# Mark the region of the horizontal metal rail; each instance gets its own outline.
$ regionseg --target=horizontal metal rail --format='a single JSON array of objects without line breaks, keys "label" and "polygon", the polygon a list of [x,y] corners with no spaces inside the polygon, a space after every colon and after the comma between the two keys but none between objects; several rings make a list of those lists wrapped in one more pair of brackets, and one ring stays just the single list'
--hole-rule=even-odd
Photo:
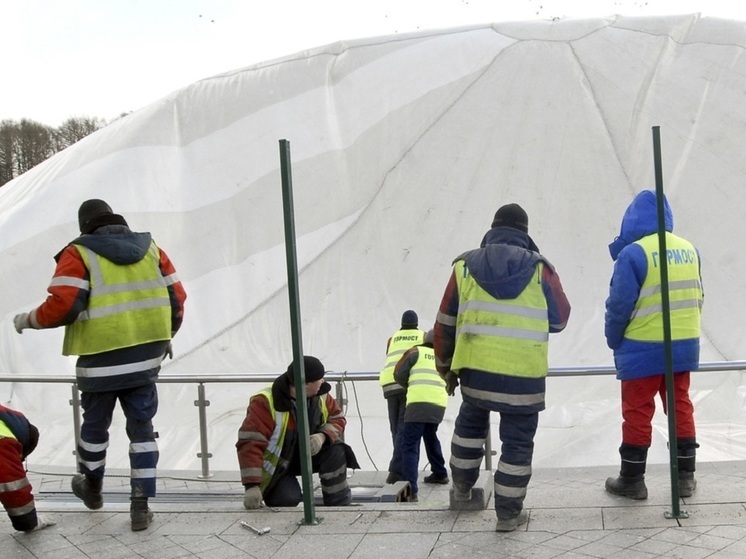
[{"label": "horizontal metal rail", "polygon": [[[197,456],[201,459],[201,478],[211,478],[209,459],[213,456],[209,451],[207,432],[207,416],[206,409],[211,403],[206,397],[204,384],[223,383],[272,383],[281,373],[242,373],[215,375],[179,375],[161,374],[157,380],[158,384],[197,384],[198,397],[193,404],[199,408],[200,452]],[[80,401],[75,377],[68,375],[38,375],[13,374],[0,376],[0,383],[65,383],[71,385],[72,395],[70,403],[73,409],[73,423],[76,441],[76,450],[80,429]],[[345,404],[342,385],[346,381],[378,381],[379,372],[328,371],[324,376],[328,381],[337,382],[336,397],[341,406]],[[613,366],[595,366],[593,367],[563,367],[549,368],[548,377],[560,377],[612,375],[617,373]],[[697,371],[708,372],[746,370],[746,360],[701,363]],[[493,454],[489,436],[485,445],[485,469],[492,470],[491,458]]]}]

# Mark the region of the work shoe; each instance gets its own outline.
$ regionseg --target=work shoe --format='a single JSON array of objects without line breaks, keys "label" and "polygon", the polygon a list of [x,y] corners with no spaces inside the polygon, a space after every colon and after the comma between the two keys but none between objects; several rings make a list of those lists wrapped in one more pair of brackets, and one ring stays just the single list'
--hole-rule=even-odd
[{"label": "work shoe", "polygon": [[463,491],[458,488],[454,486],[452,490],[453,499],[457,501],[471,501],[472,497],[472,490],[470,489]]},{"label": "work shoe", "polygon": [[147,497],[135,497],[131,499],[130,513],[131,521],[131,531],[138,531],[145,530],[151,522],[153,518],[153,512],[149,509]]},{"label": "work shoe", "polygon": [[611,477],[607,479],[605,485],[606,491],[612,494],[625,497],[636,500],[643,500],[648,498],[648,492],[644,480],[644,475],[630,477],[620,476],[616,478]]},{"label": "work shoe", "polygon": [[528,519],[528,513],[523,509],[517,516],[510,518],[499,518],[498,516],[496,527],[496,532],[510,532],[516,530],[518,526],[522,525],[526,523]]},{"label": "work shoe", "polygon": [[86,507],[92,510],[96,510],[102,508],[103,504],[102,489],[102,480],[95,480],[83,474],[75,474],[71,481],[71,487],[74,495],[83,501]]},{"label": "work shoe", "polygon": [[447,475],[442,477],[438,476],[433,473],[423,478],[423,482],[429,484],[437,484],[446,485],[449,483],[449,479]]},{"label": "work shoe", "polygon": [[678,487],[679,485],[679,493],[680,497],[691,497],[696,488],[697,483],[694,477],[694,472],[690,471],[680,471],[679,474]]},{"label": "work shoe", "polygon": [[386,480],[386,484],[394,484],[398,482],[403,480],[402,476],[399,474],[395,472],[389,472],[387,477]]}]

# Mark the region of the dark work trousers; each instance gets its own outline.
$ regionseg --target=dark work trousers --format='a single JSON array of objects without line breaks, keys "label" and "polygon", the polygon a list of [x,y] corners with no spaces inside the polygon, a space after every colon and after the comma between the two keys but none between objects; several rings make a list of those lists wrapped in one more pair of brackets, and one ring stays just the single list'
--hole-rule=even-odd
[{"label": "dark work trousers", "polygon": [[426,452],[430,463],[433,474],[440,478],[444,478],[448,475],[440,443],[437,434],[438,424],[434,423],[410,422],[404,422],[400,427],[398,436],[401,461],[401,474],[405,481],[409,481],[413,494],[418,495],[418,475],[421,441],[425,441]]},{"label": "dark work trousers", "polygon": [[156,470],[159,454],[152,422],[158,407],[157,389],[155,383],[138,387],[108,392],[81,392],[81,403],[83,410],[83,421],[77,450],[80,472],[95,479],[103,480],[106,460],[106,452],[109,442],[109,431],[116,402],[119,401],[126,419],[126,432],[130,442],[129,450],[131,495],[141,497],[154,497],[156,492]]},{"label": "dark work trousers", "polygon": [[388,414],[393,447],[392,458],[389,465],[388,471],[400,474],[399,458],[397,455],[397,435],[400,427],[404,422],[404,417],[406,409],[406,393],[402,393],[386,398],[388,410]]},{"label": "dark work trousers", "polygon": [[[324,448],[316,455],[311,457],[312,472],[319,474],[324,506],[341,506],[350,504],[352,496],[347,479],[347,461],[344,446],[340,444],[333,444]],[[296,507],[303,499],[301,486],[297,478],[301,473],[299,454],[299,447],[297,447],[290,465],[286,473],[282,475],[265,491],[263,498],[266,505],[270,507]]]},{"label": "dark work trousers", "polygon": [[[495,505],[497,517],[508,519],[517,516],[522,509],[531,475],[531,465],[534,445],[533,441],[538,425],[538,412],[523,414],[515,414],[499,411],[500,415],[499,433],[502,444],[500,458],[494,477]],[[463,401],[455,425],[451,446],[451,457],[450,462],[453,486],[460,491],[465,492],[471,489],[477,481],[484,453],[484,444],[489,433],[490,411],[479,407],[470,402]]]}]

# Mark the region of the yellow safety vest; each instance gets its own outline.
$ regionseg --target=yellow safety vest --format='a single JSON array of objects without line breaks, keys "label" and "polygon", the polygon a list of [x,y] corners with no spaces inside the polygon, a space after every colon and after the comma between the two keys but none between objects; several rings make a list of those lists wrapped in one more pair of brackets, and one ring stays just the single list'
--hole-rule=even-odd
[{"label": "yellow safety vest", "polygon": [[546,299],[541,286],[543,263],[538,262],[532,279],[521,294],[515,299],[496,299],[479,286],[470,274],[462,259],[453,266],[459,294],[459,309],[457,318],[455,350],[451,366],[454,371],[466,368],[518,377],[539,378],[546,377],[548,370],[548,315]]},{"label": "yellow safety vest", "polygon": [[[262,469],[262,480],[260,486],[261,491],[264,492],[269,485],[279,463],[290,416],[290,412],[284,412],[276,411],[274,406],[271,387],[267,387],[256,394],[254,397],[263,396],[267,399],[271,413],[274,417],[275,421],[275,426],[272,435],[269,440],[267,448],[264,454]],[[328,411],[324,397],[319,397],[321,408],[321,414],[322,424],[327,422],[328,417]]]},{"label": "yellow safety vest", "polygon": [[0,438],[10,438],[17,439],[17,438],[4,421],[0,421]]},{"label": "yellow safety vest", "polygon": [[166,282],[160,271],[159,265],[160,253],[153,242],[147,254],[140,262],[128,265],[118,265],[80,245],[75,244],[90,274],[90,291],[87,309],[80,314],[74,323],[66,327],[63,348],[63,355],[89,355],[171,338],[171,306]]},{"label": "yellow safety vest", "polygon": [[[684,239],[667,232],[666,237],[668,282],[671,332],[671,340],[699,338],[701,331],[701,310],[703,295],[700,277],[698,255],[693,245]],[[648,270],[624,337],[633,340],[640,341],[663,342],[663,316],[658,235],[649,235],[635,242],[645,250]]]},{"label": "yellow safety vest", "polygon": [[418,354],[418,359],[410,371],[408,382],[407,394],[406,401],[407,405],[418,403],[429,403],[445,408],[447,405],[448,396],[446,390],[446,384],[436,370],[434,350],[428,347],[421,346],[417,348]]},{"label": "yellow safety vest", "polygon": [[422,344],[424,340],[425,332],[418,329],[406,329],[398,331],[393,335],[389,344],[386,362],[384,368],[379,375],[379,383],[383,389],[384,396],[391,391],[401,390],[401,388],[396,382],[394,376],[394,369],[399,360],[406,351],[412,347]]}]

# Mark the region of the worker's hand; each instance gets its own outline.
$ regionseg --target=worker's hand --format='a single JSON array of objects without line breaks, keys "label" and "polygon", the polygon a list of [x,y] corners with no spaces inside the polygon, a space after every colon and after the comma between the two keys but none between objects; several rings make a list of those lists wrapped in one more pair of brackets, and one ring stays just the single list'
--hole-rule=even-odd
[{"label": "worker's hand", "polygon": [[246,489],[243,502],[245,508],[249,510],[257,509],[261,507],[262,499],[262,494],[260,488],[257,486]]},{"label": "worker's hand", "polygon": [[325,435],[322,433],[316,433],[310,436],[310,451],[311,457],[319,453],[325,441]]},{"label": "worker's hand", "polygon": [[32,328],[30,321],[30,317],[29,313],[22,313],[16,315],[13,320],[16,331],[21,334],[23,329]]},{"label": "worker's hand", "polygon": [[452,371],[448,371],[445,376],[446,390],[447,394],[451,396],[455,395],[455,390],[459,385],[458,376]]},{"label": "worker's hand", "polygon": [[173,350],[172,343],[173,342],[169,341],[164,357],[164,361],[167,356],[169,359],[173,359]]},{"label": "worker's hand", "polygon": [[30,531],[38,531],[43,529],[49,527],[56,525],[56,522],[46,518],[40,515],[37,515],[37,525]]}]

